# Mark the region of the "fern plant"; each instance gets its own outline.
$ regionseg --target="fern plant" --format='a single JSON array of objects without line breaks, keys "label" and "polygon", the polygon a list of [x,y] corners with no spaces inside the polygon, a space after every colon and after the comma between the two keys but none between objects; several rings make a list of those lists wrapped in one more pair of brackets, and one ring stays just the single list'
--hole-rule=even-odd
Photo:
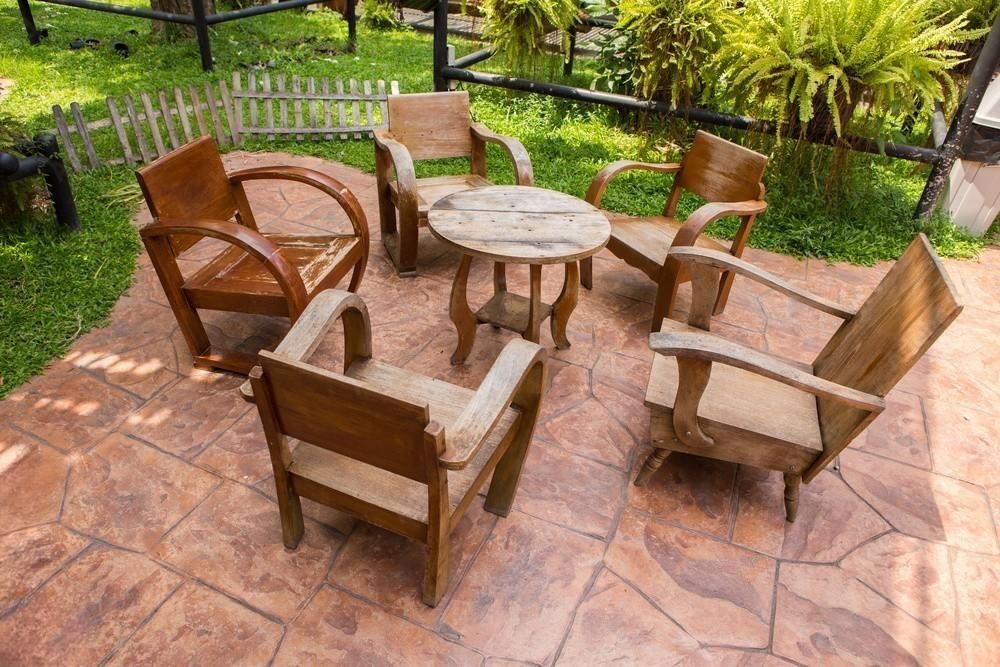
[{"label": "fern plant", "polygon": [[497,55],[512,67],[517,68],[533,65],[547,56],[545,36],[555,30],[562,31],[564,50],[568,45],[568,35],[566,31],[576,22],[580,13],[579,0],[486,0],[484,4],[483,38],[491,43]]},{"label": "fern plant", "polygon": [[951,21],[964,15],[971,30],[989,29],[1000,13],[1000,0],[936,0],[932,9],[934,14],[938,15],[943,22]]},{"label": "fern plant", "polygon": [[703,85],[712,78],[705,75],[719,48],[723,29],[723,17],[731,8],[731,0],[620,0],[617,4],[618,21],[616,25],[622,37],[619,47],[629,56],[631,73],[627,75],[621,71],[615,73],[619,80],[625,79],[627,85],[646,98],[665,101],[674,106],[690,106],[702,89]]},{"label": "fern plant", "polygon": [[936,100],[952,101],[957,89],[948,72],[963,59],[963,54],[950,46],[967,39],[964,14],[940,24],[933,9],[938,0],[747,0],[743,9],[730,15],[719,59],[738,100],[760,107],[788,130],[841,136],[859,103],[864,99],[871,113],[883,116],[917,112],[930,113]]}]

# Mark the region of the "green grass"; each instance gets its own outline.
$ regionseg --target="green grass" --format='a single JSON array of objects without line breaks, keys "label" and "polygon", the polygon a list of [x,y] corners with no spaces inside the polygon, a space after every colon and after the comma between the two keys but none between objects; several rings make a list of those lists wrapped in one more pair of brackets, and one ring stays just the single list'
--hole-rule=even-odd
[{"label": "green grass", "polygon": [[[333,13],[289,11],[224,25],[212,31],[217,74],[202,74],[194,42],[163,44],[150,39],[150,22],[33,2],[37,24],[50,30],[40,46],[28,46],[14,2],[0,5],[0,77],[14,79],[13,92],[0,103],[0,114],[6,113],[36,131],[52,127],[51,105],[79,102],[88,118],[106,116],[105,97],[210,81],[256,64],[290,74],[397,80],[405,93],[431,90],[431,41],[429,35],[407,31],[373,32],[361,26],[357,54],[339,53],[346,41],[346,25]],[[104,320],[118,295],[128,286],[139,244],[129,221],[134,207],[107,199],[106,195],[134,181],[129,170],[118,166],[72,178],[85,231],[76,235],[62,234],[44,214],[29,220],[0,222],[0,383],[0,398],[66,350],[76,336]],[[750,242],[754,246],[791,254],[865,263],[895,258],[916,231],[910,217],[927,172],[910,163],[863,156],[849,175],[849,195],[829,203],[817,184],[793,182],[795,171],[774,164],[766,177],[770,210],[761,217]],[[538,185],[582,196],[595,172],[610,161],[622,158],[665,160],[675,157],[677,151],[657,147],[668,143],[666,132],[637,133],[618,123],[616,113],[605,108],[481,87],[470,87],[475,117],[500,132],[520,137],[532,156]],[[641,173],[624,176],[610,187],[604,203],[610,208],[636,214],[658,213],[669,183],[660,176]],[[247,148],[319,155],[372,172],[374,165],[370,140],[305,143],[252,143]],[[942,256],[973,257],[984,242],[962,234],[945,221],[937,220],[926,229]],[[500,153],[490,149],[490,173],[497,181],[512,182],[513,172]],[[593,74],[592,64],[580,59],[571,83],[587,87]],[[102,47],[71,52],[66,45],[75,37],[96,37]],[[121,38],[131,46],[132,56],[124,60],[113,54],[107,44]],[[419,175],[446,173],[454,162],[418,164]],[[556,60],[528,74],[562,81]],[[733,233],[732,225],[720,224],[711,232],[724,236]],[[699,204],[693,198],[681,200],[684,214]],[[480,47],[459,41],[459,55]],[[120,4],[147,5],[143,0],[115,0]]]}]

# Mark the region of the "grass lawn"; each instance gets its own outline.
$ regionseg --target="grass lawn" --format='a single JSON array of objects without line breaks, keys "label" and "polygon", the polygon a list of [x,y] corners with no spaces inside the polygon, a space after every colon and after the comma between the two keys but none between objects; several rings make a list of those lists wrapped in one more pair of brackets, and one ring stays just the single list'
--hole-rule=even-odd
[{"label": "grass lawn", "polygon": [[[205,81],[257,64],[290,74],[396,80],[404,92],[431,90],[431,41],[428,35],[406,31],[379,33],[360,28],[357,54],[336,54],[346,41],[346,25],[333,13],[289,11],[224,25],[212,31],[217,74],[202,74],[194,43],[158,44],[150,40],[150,22],[33,2],[37,25],[49,29],[49,37],[34,48],[27,43],[15,2],[0,5],[0,77],[15,82],[0,110],[36,131],[52,126],[51,105],[79,102],[89,117],[105,117],[104,97]],[[63,353],[77,335],[100,323],[131,279],[139,243],[129,222],[133,209],[108,195],[134,181],[129,170],[120,166],[73,177],[73,182],[85,232],[66,236],[44,215],[25,221],[0,221],[0,397],[42,369],[48,360]],[[766,178],[771,209],[760,220],[749,243],[754,246],[786,253],[865,263],[896,257],[916,232],[910,217],[926,174],[911,163],[860,155],[849,178],[851,193],[832,204],[823,198],[823,184],[797,182],[799,172],[774,163]],[[498,131],[520,137],[532,156],[538,185],[582,196],[595,172],[613,159],[628,158],[661,161],[674,157],[676,150],[658,133],[641,135],[619,126],[614,111],[550,98],[515,95],[502,90],[472,87],[474,116]],[[625,176],[608,190],[605,206],[630,213],[656,213],[661,208],[667,183],[653,174]],[[260,143],[247,147],[315,154],[371,171],[374,166],[370,140],[294,144]],[[939,218],[925,229],[943,256],[973,257],[984,242],[966,236]],[[513,174],[499,153],[491,153],[491,172],[496,180],[511,182]],[[580,60],[571,83],[588,86],[592,74],[586,60]],[[100,48],[71,51],[67,44],[76,37],[100,39]],[[127,42],[133,54],[125,60],[114,54],[108,45],[115,38]],[[449,164],[420,164],[419,175],[444,173]],[[724,236],[734,231],[723,223],[711,231]],[[458,42],[459,55],[479,46]],[[697,201],[682,201],[683,213],[693,209]],[[119,4],[147,5],[141,0],[115,0]]]}]

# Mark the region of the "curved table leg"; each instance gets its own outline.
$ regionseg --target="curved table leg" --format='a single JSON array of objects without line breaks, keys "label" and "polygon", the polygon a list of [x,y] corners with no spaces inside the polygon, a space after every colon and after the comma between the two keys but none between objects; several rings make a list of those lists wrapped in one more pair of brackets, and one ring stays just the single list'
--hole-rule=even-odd
[{"label": "curved table leg", "polygon": [[539,343],[540,337],[540,328],[542,317],[541,286],[541,274],[542,266],[539,264],[532,264],[529,266],[530,274],[530,289],[528,319],[527,328],[522,334],[523,338],[535,343]]},{"label": "curved table leg", "polygon": [[456,328],[458,336],[458,343],[456,349],[451,358],[451,363],[455,365],[464,363],[472,348],[476,332],[477,320],[467,301],[467,285],[472,259],[470,255],[463,255],[451,292],[449,315]]},{"label": "curved table leg", "polygon": [[[493,279],[494,295],[498,295],[507,292],[506,269],[506,265],[501,262],[494,262],[493,271]],[[490,324],[494,330],[499,330],[500,326],[498,324],[491,322]]]},{"label": "curved table leg", "polygon": [[579,274],[578,263],[574,261],[565,264],[565,279],[560,295],[554,304],[550,323],[552,336],[558,349],[566,349],[570,347],[570,343],[566,335],[566,330],[570,316],[577,305],[579,289]]}]

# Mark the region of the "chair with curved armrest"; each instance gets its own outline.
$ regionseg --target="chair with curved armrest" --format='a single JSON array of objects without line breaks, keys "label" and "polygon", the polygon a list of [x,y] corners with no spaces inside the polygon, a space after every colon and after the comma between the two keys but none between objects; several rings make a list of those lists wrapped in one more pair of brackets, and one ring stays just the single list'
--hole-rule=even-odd
[{"label": "chair with curved armrest", "polygon": [[[446,591],[449,571],[449,534],[492,473],[484,508],[503,517],[509,514],[538,414],[545,382],[546,354],[539,345],[522,340],[509,341],[476,392],[373,360],[369,315],[361,297],[339,290],[327,290],[316,297],[274,352],[262,351],[249,380],[268,442],[275,478],[285,546],[295,549],[304,533],[300,495],[425,544],[427,557],[423,587],[423,602],[434,607]],[[304,362],[338,318],[344,318],[345,356],[342,374]],[[299,440],[293,452],[287,439]]]},{"label": "chair with curved armrest", "polygon": [[[688,324],[665,319],[664,330],[650,335],[650,346],[656,353],[647,388],[646,405],[652,410],[651,432],[654,449],[634,482],[642,486],[673,450],[778,471],[784,473],[786,519],[793,522],[797,512],[800,483],[812,481],[885,407],[884,397],[963,310],[957,292],[923,234],[917,237],[857,312],[805,292],[727,253],[703,248],[675,248],[669,254],[691,272],[694,299]],[[708,334],[713,305],[716,301],[721,270],[740,275],[782,292],[797,301],[844,320],[812,364],[800,364]]]},{"label": "chair with curved armrest", "polygon": [[[503,148],[513,163],[517,185],[533,185],[533,173],[530,158],[523,145],[516,139],[496,134],[480,123],[472,122],[469,111],[469,99],[467,91],[395,95],[388,96],[388,128],[374,131],[377,182],[382,241],[400,276],[416,276],[419,227],[427,224],[427,212],[437,200],[459,191],[491,185],[487,177],[486,143],[494,143]],[[470,161],[470,174],[416,178],[413,160],[448,158],[467,157]]]},{"label": "chair with curved armrest", "polygon": [[[161,158],[137,172],[137,178],[154,220],[139,232],[197,366],[247,374],[256,362],[256,355],[213,348],[197,309],[217,310],[288,317],[294,323],[314,294],[335,285],[353,268],[349,290],[358,290],[366,267],[369,245],[366,217],[357,199],[346,186],[324,173],[299,167],[264,167],[247,169],[227,174],[213,139],[204,136]],[[320,235],[263,234],[259,232],[242,185],[247,181],[264,179],[290,180],[313,186],[328,195],[344,210],[352,226],[352,233]],[[229,246],[190,276],[183,276],[177,262],[178,256],[204,238],[218,239]]]},{"label": "chair with curved armrest", "polygon": [[[663,318],[670,317],[679,284],[691,280],[684,267],[668,258],[669,248],[690,245],[725,251],[736,257],[741,256],[757,215],[765,211],[763,176],[769,158],[765,156],[703,131],[699,130],[690,149],[679,163],[664,164],[620,161],[610,164],[595,176],[586,195],[586,201],[599,208],[609,182],[626,171],[643,170],[674,175],[673,185],[661,216],[637,217],[605,211],[613,228],[607,248],[616,256],[647,274],[658,285],[651,330],[658,331]],[[703,235],[703,229],[717,220],[731,216],[741,217],[742,222],[736,237],[729,246]],[[708,202],[681,222],[676,219],[676,209],[681,195],[686,189]],[[722,313],[732,284],[733,274],[726,272],[722,275],[715,313]],[[581,260],[581,283],[588,289],[592,288],[592,258]]]}]

